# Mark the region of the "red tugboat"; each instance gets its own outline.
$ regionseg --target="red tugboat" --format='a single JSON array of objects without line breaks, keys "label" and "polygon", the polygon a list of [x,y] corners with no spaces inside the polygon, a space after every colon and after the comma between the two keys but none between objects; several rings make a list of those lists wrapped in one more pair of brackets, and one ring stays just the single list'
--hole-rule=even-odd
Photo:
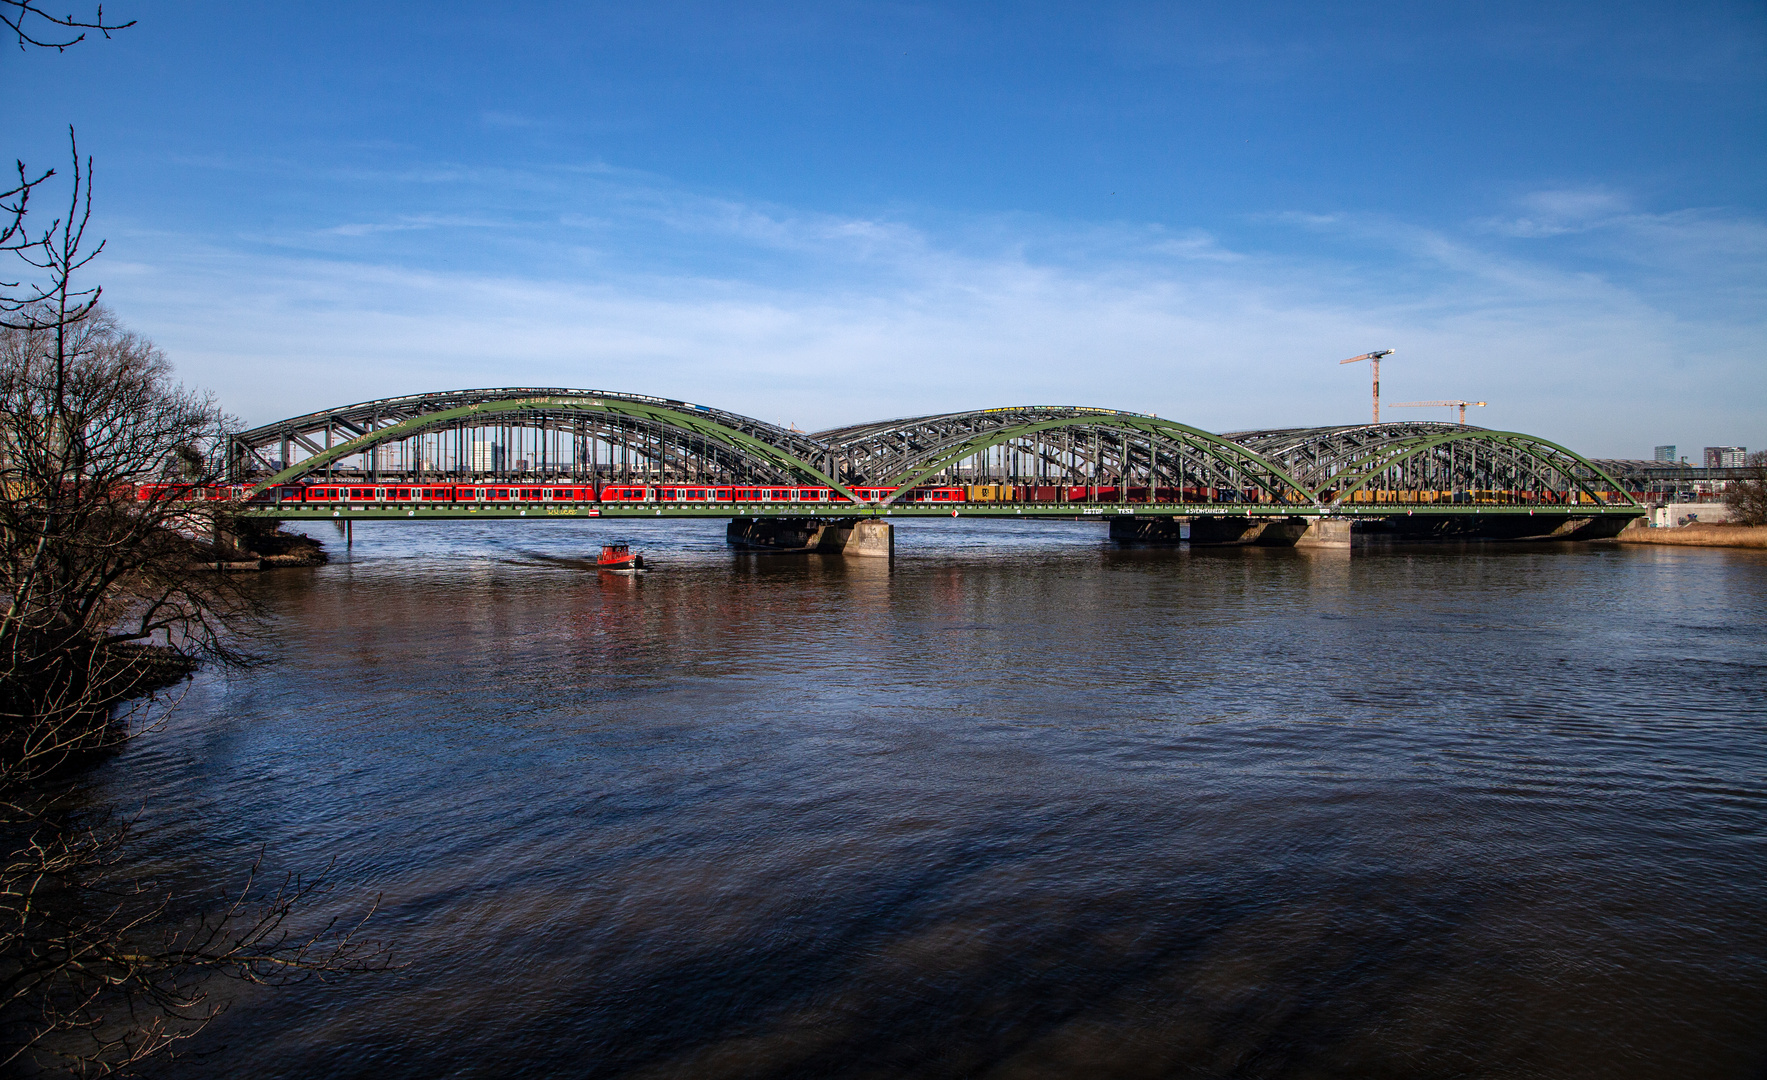
[{"label": "red tugboat", "polygon": [[635,573],[645,570],[643,555],[631,553],[628,544],[604,544],[597,562],[597,570],[619,573]]}]

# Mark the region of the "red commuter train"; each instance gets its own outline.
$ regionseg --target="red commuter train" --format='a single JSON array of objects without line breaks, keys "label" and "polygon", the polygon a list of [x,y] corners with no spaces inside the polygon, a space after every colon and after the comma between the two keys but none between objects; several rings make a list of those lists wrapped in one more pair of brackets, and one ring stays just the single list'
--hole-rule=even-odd
[{"label": "red commuter train", "polygon": [[[848,498],[830,487],[611,483],[600,485],[573,482],[407,483],[323,481],[276,485],[248,498],[252,503],[284,505],[362,505],[366,504],[497,505],[539,503],[594,504],[851,504]],[[1205,503],[1261,501],[1256,490],[1129,487],[1125,492],[1114,486],[1032,486],[988,484],[964,486],[924,486],[911,489],[898,501],[908,504],[1012,503]],[[140,501],[173,498],[201,501],[246,501],[252,485],[209,485],[143,484],[136,489]],[[897,492],[893,487],[861,486],[849,489],[864,503],[879,504]]]},{"label": "red commuter train", "polygon": [[[248,498],[252,485],[142,484],[135,489],[138,500],[247,501],[255,504],[345,506],[415,504],[435,506],[482,506],[539,504],[802,505],[854,504],[844,495],[828,487],[610,483],[603,485],[569,482],[399,484],[336,481],[276,485]],[[1255,489],[1197,487],[1037,486],[985,484],[965,486],[924,486],[911,489],[897,501],[902,504],[1190,504],[1256,503],[1273,501]],[[1343,501],[1354,504],[1470,503],[1508,505],[1556,505],[1593,502],[1589,496],[1544,491],[1482,490],[1472,491],[1356,491]],[[865,504],[877,505],[897,492],[895,488],[863,486],[850,489]],[[1627,492],[1599,492],[1610,505],[1625,500]],[[1337,493],[1327,491],[1323,496],[1329,503]],[[1643,500],[1644,492],[1634,492],[1632,498]]]},{"label": "red commuter train", "polygon": [[[846,496],[829,487],[670,484],[492,483],[457,484],[371,483],[357,481],[274,485],[249,498],[249,502],[283,505],[353,505],[374,504],[493,505],[518,503],[617,504],[651,503],[796,504],[850,503]],[[194,501],[246,501],[252,485],[210,485],[138,484],[136,494],[140,501],[179,499]],[[906,502],[964,502],[963,488],[919,488],[909,493]],[[896,491],[892,488],[861,487],[850,489],[865,502],[880,502]]]}]

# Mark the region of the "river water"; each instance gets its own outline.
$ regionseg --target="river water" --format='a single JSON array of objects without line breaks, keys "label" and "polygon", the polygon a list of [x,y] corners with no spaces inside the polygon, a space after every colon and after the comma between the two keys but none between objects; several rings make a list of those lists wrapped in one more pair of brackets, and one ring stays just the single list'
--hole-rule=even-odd
[{"label": "river water", "polygon": [[[1760,553],[1586,545],[1360,549],[1354,553],[1114,548],[1097,525],[931,522],[899,526],[896,561],[731,553],[718,522],[555,522],[358,525],[353,551],[326,530],[333,564],[256,579],[274,613],[258,670],[198,677],[170,721],[100,772],[98,798],[143,811],[136,856],[166,879],[220,889],[262,848],[271,869],[331,869],[334,888],[306,917],[356,914],[381,895],[371,928],[404,966],[331,984],[246,992],[165,1076],[404,1077],[1759,1077],[1767,1074],[1767,557]],[[596,576],[580,560],[608,538],[633,540],[658,568],[641,579]]]}]

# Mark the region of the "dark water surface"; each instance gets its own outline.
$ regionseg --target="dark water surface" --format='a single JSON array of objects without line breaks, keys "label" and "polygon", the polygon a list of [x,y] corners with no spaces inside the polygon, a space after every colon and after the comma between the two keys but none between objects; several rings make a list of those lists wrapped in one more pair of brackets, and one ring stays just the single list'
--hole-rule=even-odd
[{"label": "dark water surface", "polygon": [[[1758,553],[1575,545],[1355,552],[1115,550],[1097,526],[931,523],[899,529],[896,563],[728,552],[720,523],[359,525],[354,552],[319,571],[277,571],[259,580],[276,613],[264,669],[199,679],[170,723],[104,771],[101,796],[146,808],[141,857],[192,883],[235,881],[260,844],[273,868],[337,867],[326,912],[348,913],[385,894],[373,926],[408,966],[337,985],[245,993],[169,1076],[1003,1077],[1758,1077],[1767,1073],[1767,558]],[[634,539],[662,569],[640,580],[596,576],[575,562],[605,538]]]}]

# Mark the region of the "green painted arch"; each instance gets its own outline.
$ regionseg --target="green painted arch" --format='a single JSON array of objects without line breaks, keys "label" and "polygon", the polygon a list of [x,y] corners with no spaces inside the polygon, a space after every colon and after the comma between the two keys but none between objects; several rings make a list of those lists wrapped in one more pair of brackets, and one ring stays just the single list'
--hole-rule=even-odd
[{"label": "green painted arch", "polygon": [[[1172,421],[1123,413],[1101,413],[1094,413],[999,428],[972,436],[932,461],[900,474],[885,485],[896,488],[884,504],[892,504],[926,479],[957,461],[1027,434],[1069,427],[1114,427],[1198,444],[1212,458],[1221,464],[1242,469],[1248,461],[1266,470],[1270,477],[1287,484],[1292,491],[1316,504],[1316,498],[1283,468],[1247,447],[1202,430]],[[1269,489],[1270,484],[1261,481],[1258,486]]]},{"label": "green painted arch", "polygon": [[388,442],[477,417],[538,410],[588,413],[653,421],[715,441],[728,448],[806,477],[818,486],[827,486],[855,502],[862,502],[856,494],[809,463],[770,444],[695,413],[642,402],[540,396],[536,397],[499,399],[428,413],[364,434],[304,460],[253,486],[248,497],[280,484],[291,482],[331,463]]},{"label": "green painted arch", "polygon": [[[1349,467],[1332,480],[1361,471],[1360,480],[1337,489],[1331,505],[1339,504],[1350,494],[1362,490],[1380,473],[1437,447],[1464,441],[1499,443],[1519,450],[1549,468],[1565,473],[1574,485],[1592,496],[1597,494],[1589,485],[1563,468],[1562,464],[1536,451],[1537,447],[1550,448],[1589,470],[1623,496],[1627,507],[1640,509],[1640,504],[1609,474],[1579,454],[1549,440],[1517,432],[1478,429],[1473,431],[1448,433],[1425,437],[1412,437],[1389,444],[1350,463]],[[1317,502],[1332,484],[1328,482],[1310,493]],[[1379,467],[1369,469],[1369,464],[1377,462]],[[1398,446],[1403,448],[1400,452],[1392,453]]]}]

